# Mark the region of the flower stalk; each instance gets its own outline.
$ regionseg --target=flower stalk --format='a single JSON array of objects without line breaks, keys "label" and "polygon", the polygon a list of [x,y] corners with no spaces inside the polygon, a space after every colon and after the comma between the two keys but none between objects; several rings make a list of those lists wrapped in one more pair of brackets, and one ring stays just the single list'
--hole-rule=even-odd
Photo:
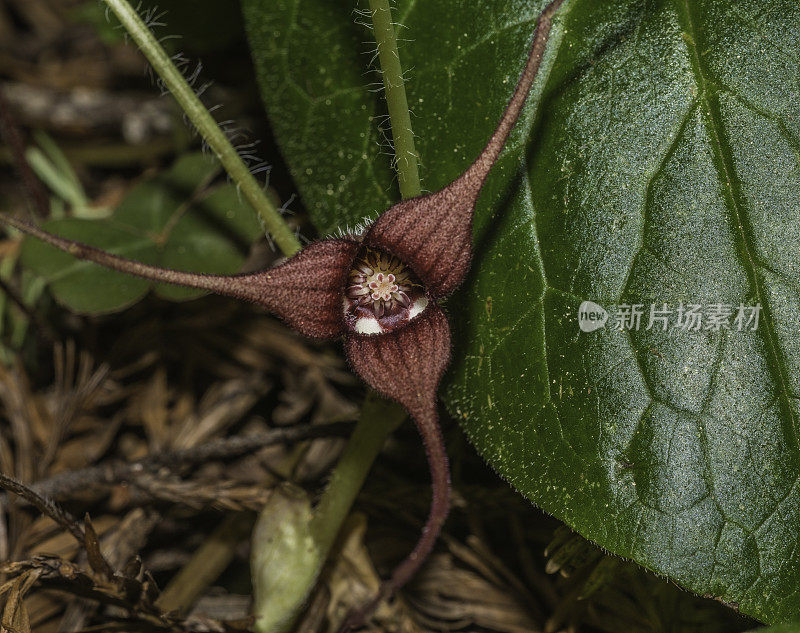
[{"label": "flower stalk", "polygon": [[262,220],[264,226],[284,255],[288,257],[300,250],[301,244],[290,227],[285,222],[278,208],[266,195],[264,189],[253,176],[213,117],[166,52],[136,11],[126,0],[102,0],[116,16],[151,64],[189,119],[215,154],[224,168]]},{"label": "flower stalk", "polygon": [[358,494],[375,459],[382,449],[386,439],[406,419],[406,413],[400,406],[386,400],[371,392],[365,398],[358,423],[330,477],[328,485],[314,511],[311,523],[311,531],[319,548],[327,555],[337,536]]},{"label": "flower stalk", "polygon": [[390,119],[395,156],[395,164],[401,196],[405,199],[420,195],[421,189],[418,167],[418,157],[416,152],[402,68],[399,55],[395,30],[389,0],[368,0],[372,15],[373,29],[377,47],[387,106]]}]

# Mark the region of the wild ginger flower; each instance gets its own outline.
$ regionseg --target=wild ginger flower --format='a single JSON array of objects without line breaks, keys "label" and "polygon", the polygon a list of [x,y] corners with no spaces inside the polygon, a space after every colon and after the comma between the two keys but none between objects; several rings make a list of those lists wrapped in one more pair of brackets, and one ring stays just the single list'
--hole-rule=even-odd
[{"label": "wild ginger flower", "polygon": [[291,327],[305,336],[322,339],[344,336],[345,353],[354,371],[377,392],[400,403],[413,418],[425,445],[432,478],[433,497],[428,520],[412,553],[397,567],[377,598],[349,622],[358,622],[380,600],[404,584],[420,566],[433,547],[449,509],[450,486],[449,469],[438,420],[436,396],[440,380],[450,360],[451,339],[448,321],[439,303],[462,283],[470,265],[473,213],[483,185],[518,118],[538,69],[551,28],[552,16],[564,0],[555,0],[540,14],[527,62],[510,102],[484,150],[462,175],[440,191],[400,202],[381,214],[363,235],[320,241],[312,244],[278,266],[261,272],[228,276],[187,273],[142,264],[46,232],[22,220],[0,215],[1,221],[78,258],[155,281],[202,289],[259,304],[284,320]]}]

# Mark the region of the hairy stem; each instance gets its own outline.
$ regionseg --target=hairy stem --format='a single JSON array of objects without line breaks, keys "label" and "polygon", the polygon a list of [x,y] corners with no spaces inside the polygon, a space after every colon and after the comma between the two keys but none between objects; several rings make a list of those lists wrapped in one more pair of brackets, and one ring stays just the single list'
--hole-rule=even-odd
[{"label": "hairy stem", "polygon": [[387,105],[390,118],[395,154],[395,162],[401,195],[404,199],[420,195],[421,189],[418,167],[418,157],[416,152],[402,69],[398,51],[396,35],[392,18],[389,0],[368,0],[372,14],[373,28],[377,45]]},{"label": "hairy stem", "polygon": [[250,172],[224,133],[155,37],[137,13],[126,0],[102,0],[114,13],[142,51],[193,124],[214,152],[229,175],[237,184],[246,198],[262,219],[265,227],[285,256],[292,256],[301,246],[293,231],[284,221],[278,209],[265,194],[264,190]]}]

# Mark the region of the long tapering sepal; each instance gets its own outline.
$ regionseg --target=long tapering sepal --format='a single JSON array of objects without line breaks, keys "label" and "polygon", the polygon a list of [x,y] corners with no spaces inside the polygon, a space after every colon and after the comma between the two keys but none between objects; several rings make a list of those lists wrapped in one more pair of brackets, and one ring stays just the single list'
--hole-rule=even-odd
[{"label": "long tapering sepal", "polygon": [[451,341],[448,321],[441,308],[434,304],[407,326],[394,332],[378,336],[349,334],[345,342],[346,354],[355,371],[371,386],[383,395],[399,402],[413,418],[425,446],[432,480],[432,500],[428,518],[420,538],[410,555],[398,566],[375,599],[349,617],[345,629],[355,626],[369,616],[379,601],[405,584],[423,563],[434,546],[449,511],[450,495],[450,483],[448,462],[438,420],[436,395],[441,378],[449,362]]},{"label": "long tapering sepal", "polygon": [[400,202],[382,214],[367,233],[363,241],[368,245],[388,251],[408,264],[425,285],[430,296],[435,299],[448,295],[463,281],[471,262],[472,220],[477,194],[458,186],[459,180],[448,187],[435,193]]},{"label": "long tapering sepal", "polygon": [[214,293],[233,297],[262,305],[285,321],[300,333],[313,338],[333,338],[344,333],[343,299],[345,282],[359,247],[357,242],[344,239],[332,239],[312,244],[278,266],[261,272],[228,276],[183,272],[145,264],[109,253],[91,246],[51,234],[34,225],[19,219],[0,214],[0,221],[80,259],[93,262],[111,269],[159,282],[206,290]]},{"label": "long tapering sepal", "polygon": [[551,29],[553,15],[565,0],[553,0],[539,17],[527,60],[511,98],[497,126],[482,152],[468,169],[451,184],[434,193],[403,201],[395,205],[380,216],[365,236],[365,244],[385,250],[399,257],[412,268],[426,286],[431,297],[435,299],[447,296],[461,284],[469,268],[472,255],[472,226],[475,206],[484,183],[505,145],[510,133],[517,121],[539,70]]},{"label": "long tapering sepal", "polygon": [[[308,245],[300,252],[280,265],[249,276],[252,280],[247,284],[247,294],[240,297],[259,303],[284,320],[293,328],[304,335],[315,338],[331,338],[344,334],[344,294],[347,278],[360,246],[357,242],[344,239],[330,239]],[[240,276],[238,280],[244,280],[247,276]]]}]

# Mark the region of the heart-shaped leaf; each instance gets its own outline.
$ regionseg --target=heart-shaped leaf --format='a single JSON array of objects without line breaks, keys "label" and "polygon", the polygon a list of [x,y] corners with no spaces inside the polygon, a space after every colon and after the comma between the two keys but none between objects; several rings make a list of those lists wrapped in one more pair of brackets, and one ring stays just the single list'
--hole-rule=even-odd
[{"label": "heart-shaped leaf", "polygon": [[[791,0],[570,0],[554,26],[557,59],[536,85],[527,113],[484,192],[475,221],[476,256],[471,280],[450,306],[457,348],[444,400],[486,459],[524,495],[607,549],[633,559],[699,593],[713,595],[771,623],[800,614],[800,486],[800,326],[800,6]],[[399,197],[378,128],[384,112],[380,96],[370,90],[368,32],[351,13],[349,3],[326,0],[243,0],[265,102],[287,160],[316,223],[323,232],[384,209]],[[401,51],[425,186],[434,191],[469,166],[493,128],[516,81],[542,0],[514,3],[503,0],[415,2],[398,1],[395,18],[404,25]],[[687,327],[687,311],[696,304],[703,320],[697,331]],[[641,310],[640,324],[615,317]],[[578,309],[585,300],[584,329],[579,328]]]},{"label": "heart-shaped leaf", "polygon": [[[100,220],[69,218],[51,221],[43,225],[46,230],[141,262],[187,271],[226,274],[237,272],[243,264],[247,248],[261,232],[259,223],[251,209],[239,199],[235,187],[229,184],[209,189],[208,184],[220,170],[216,165],[200,154],[191,154],[181,158],[166,172],[133,188],[109,218]],[[21,258],[22,264],[44,278],[58,301],[75,312],[93,314],[118,311],[138,301],[152,286],[160,297],[173,300],[183,300],[203,295],[200,291],[150,282],[109,270],[85,261],[78,260],[37,240],[25,240]]]}]

